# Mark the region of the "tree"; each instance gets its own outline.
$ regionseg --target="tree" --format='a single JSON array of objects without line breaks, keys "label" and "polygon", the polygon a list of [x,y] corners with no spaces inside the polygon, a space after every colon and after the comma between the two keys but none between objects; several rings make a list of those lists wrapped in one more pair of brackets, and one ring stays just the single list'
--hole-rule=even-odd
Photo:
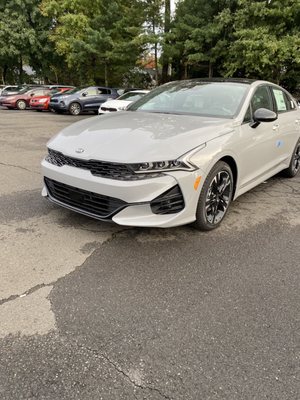
[{"label": "tree", "polygon": [[69,67],[80,72],[81,83],[102,83],[106,85],[118,83],[122,74],[135,65],[142,50],[142,43],[139,36],[142,31],[143,17],[139,3],[135,0],[117,0],[113,2],[109,2],[102,0],[75,0],[71,2],[67,0],[43,0],[42,9],[44,14],[52,18],[54,24],[50,38],[55,44],[57,52],[64,57]]},{"label": "tree", "polygon": [[162,33],[163,27],[163,18],[162,14],[163,0],[144,0],[143,3],[144,14],[145,24],[145,31],[143,37],[143,41],[146,46],[150,46],[154,51],[155,77],[157,84],[159,80],[158,71],[158,56],[159,46],[161,42]]},{"label": "tree", "polygon": [[43,60],[42,55],[47,47],[47,34],[50,24],[50,20],[41,15],[39,7],[41,0],[0,0],[0,19],[1,23],[0,36],[0,62],[2,69],[2,79],[4,83],[8,73],[12,74],[16,68],[18,71],[18,79],[19,83],[23,83],[23,68],[24,62],[31,64],[32,67],[43,69]]},{"label": "tree", "polygon": [[250,2],[246,0],[238,0],[238,8],[234,16],[234,23],[235,27],[234,40],[230,47],[225,66],[226,75],[231,76],[240,72],[245,76],[250,77],[267,79],[278,83],[300,66],[300,7],[299,0],[253,0]]},{"label": "tree", "polygon": [[178,4],[176,15],[166,42],[165,51],[175,62],[179,60],[179,68],[181,77],[188,77],[188,68],[201,69],[203,74],[210,77],[213,76],[215,66],[222,63],[227,52],[233,29],[232,20],[232,15],[236,7],[236,0],[213,0],[209,2],[205,0],[185,0]]}]

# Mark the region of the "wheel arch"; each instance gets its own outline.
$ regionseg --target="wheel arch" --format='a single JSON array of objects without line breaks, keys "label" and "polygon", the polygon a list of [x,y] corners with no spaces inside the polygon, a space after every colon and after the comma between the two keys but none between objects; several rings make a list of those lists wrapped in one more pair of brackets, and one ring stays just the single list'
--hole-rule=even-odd
[{"label": "wheel arch", "polygon": [[219,159],[218,161],[222,161],[226,163],[230,166],[233,176],[234,180],[233,195],[233,199],[234,199],[236,191],[238,178],[238,169],[237,164],[235,160],[232,156],[226,155]]}]

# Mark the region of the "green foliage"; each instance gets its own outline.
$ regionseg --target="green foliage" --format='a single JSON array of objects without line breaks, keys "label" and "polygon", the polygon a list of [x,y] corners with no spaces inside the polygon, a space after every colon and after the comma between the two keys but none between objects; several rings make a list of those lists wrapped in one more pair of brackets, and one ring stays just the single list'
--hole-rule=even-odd
[{"label": "green foliage", "polygon": [[143,17],[139,3],[135,0],[116,0],[112,2],[101,0],[43,0],[42,5],[43,14],[52,17],[54,23],[50,38],[55,44],[57,52],[65,58],[69,68],[79,70],[81,83],[98,83],[113,84],[117,83],[121,75],[134,65],[142,50],[143,43],[139,36],[142,31]]},{"label": "green foliage", "polygon": [[264,1],[260,0],[253,1],[239,0],[238,5],[239,7],[234,16],[235,31],[234,34],[234,41],[230,47],[229,56],[224,64],[226,75],[230,76],[234,74],[238,71],[243,71],[244,75],[248,77],[255,77],[267,79],[279,82],[285,77],[294,69],[296,65],[300,65],[300,32],[299,28],[300,16],[300,7],[299,0]]},{"label": "green foliage", "polygon": [[300,82],[299,70],[300,62],[300,0],[210,0],[183,0],[179,4],[169,37],[169,45],[165,45],[164,50],[172,59],[180,77],[212,75],[213,69],[216,75],[239,76],[267,79],[277,82],[283,81],[290,82]]},{"label": "green foliage", "polygon": [[266,79],[281,82],[288,87],[293,88],[300,85],[300,0],[179,0],[175,15],[169,27],[169,16],[163,11],[168,8],[169,0],[0,0],[0,71],[3,81],[21,81],[25,79],[22,69],[23,64],[29,64],[41,79],[51,82],[60,82],[77,84],[99,84],[120,85],[124,77],[130,81],[132,72],[146,52],[154,52],[156,71],[158,70],[158,57],[160,56],[164,74],[171,60],[173,68],[173,78],[205,76],[241,76]]}]

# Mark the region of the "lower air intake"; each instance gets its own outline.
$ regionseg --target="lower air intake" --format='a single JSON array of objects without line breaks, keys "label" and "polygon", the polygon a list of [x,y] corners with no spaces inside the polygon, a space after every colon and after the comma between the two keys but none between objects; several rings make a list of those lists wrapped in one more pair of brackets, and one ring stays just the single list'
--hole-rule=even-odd
[{"label": "lower air intake", "polygon": [[67,185],[57,181],[45,177],[44,179],[51,199],[59,201],[63,205],[75,208],[78,212],[82,212],[98,218],[108,219],[127,205],[125,201],[115,198],[98,194]]},{"label": "lower air intake", "polygon": [[153,213],[158,214],[170,214],[177,213],[183,210],[185,206],[184,199],[181,191],[179,185],[177,185],[167,191],[150,202],[151,208]]}]

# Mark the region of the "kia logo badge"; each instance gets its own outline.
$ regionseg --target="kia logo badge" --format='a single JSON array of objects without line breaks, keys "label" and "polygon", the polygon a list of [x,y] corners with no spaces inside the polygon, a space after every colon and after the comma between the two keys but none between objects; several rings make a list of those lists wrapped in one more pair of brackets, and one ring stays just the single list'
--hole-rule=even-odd
[{"label": "kia logo badge", "polygon": [[84,151],[84,149],[83,148],[79,148],[74,151],[77,153],[83,153]]}]

